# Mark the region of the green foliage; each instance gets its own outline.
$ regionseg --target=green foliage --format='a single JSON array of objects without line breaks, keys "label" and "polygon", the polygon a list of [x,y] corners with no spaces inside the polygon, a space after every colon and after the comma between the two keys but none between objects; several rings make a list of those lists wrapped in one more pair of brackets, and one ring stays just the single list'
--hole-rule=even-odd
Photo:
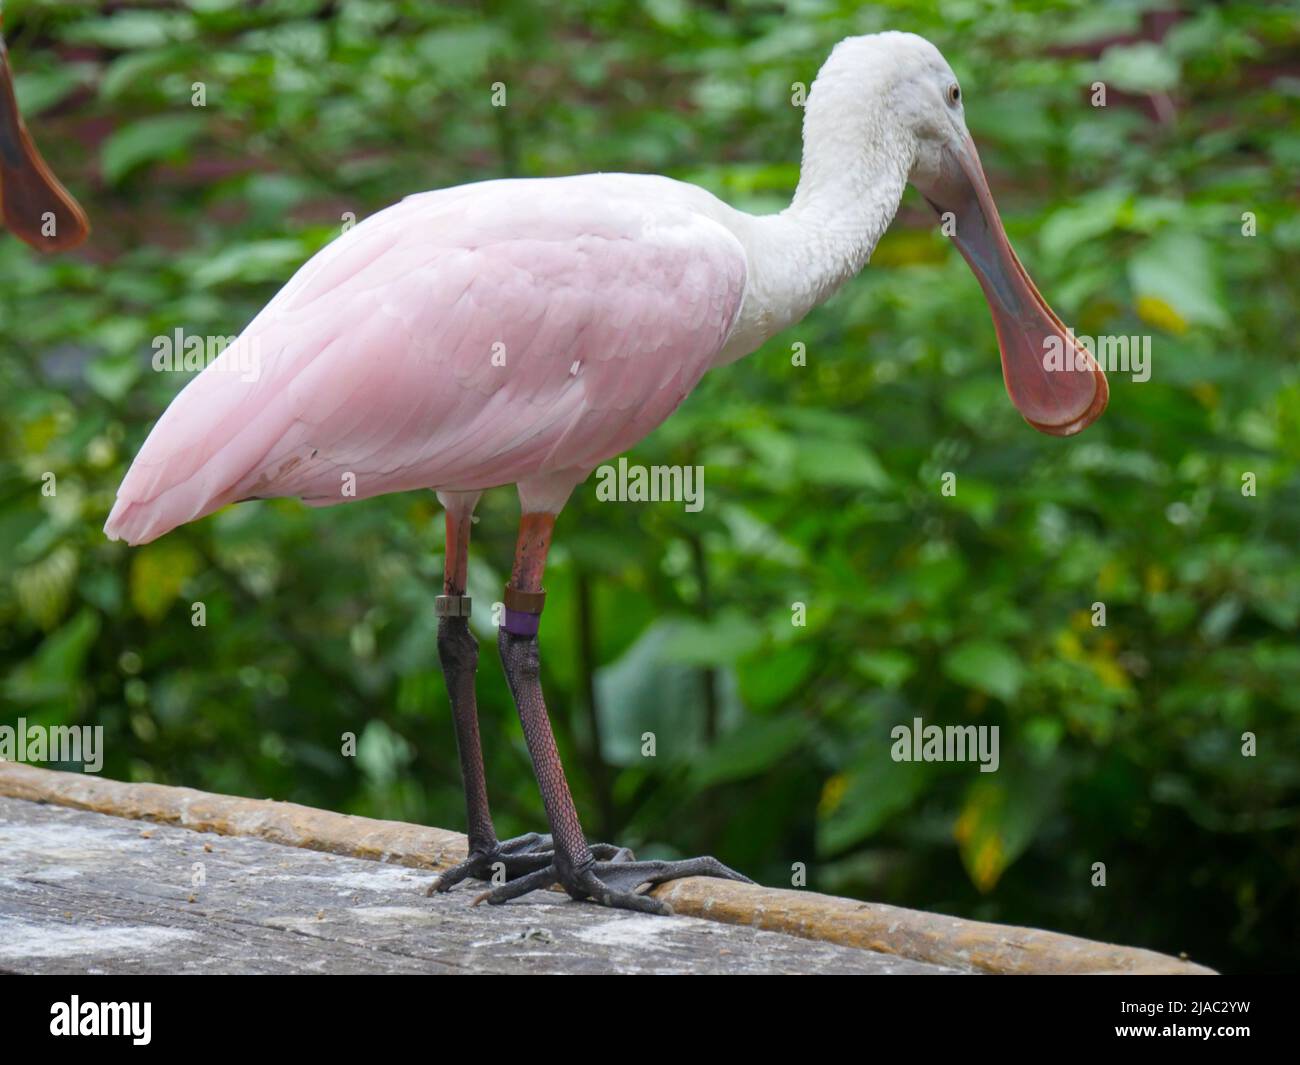
[{"label": "green foliage", "polygon": [[[415,492],[322,511],[284,500],[237,506],[134,552],[99,532],[129,460],[186,375],[149,369],[154,336],[236,334],[294,269],[346,222],[421,189],[504,175],[653,170],[702,183],[744,209],[779,210],[796,181],[800,114],[790,97],[843,35],[906,28],[933,38],[962,78],[968,117],[1013,242],[1055,310],[1082,335],[1151,335],[1151,380],[1114,373],[1108,414],[1078,439],[1042,438],[1023,424],[1002,395],[994,333],[977,286],[913,191],[863,277],[745,362],[714,372],[632,460],[705,466],[707,506],[601,504],[583,487],[561,520],[549,576],[542,666],[560,742],[589,832],[651,853],[713,853],[773,885],[807,862],[811,888],[1152,946],[1229,968],[1289,968],[1300,905],[1300,476],[1300,376],[1296,364],[1300,135],[1295,8],[1240,0],[1195,6],[1161,39],[1079,47],[1139,30],[1142,5],[1071,0],[871,4],[587,0],[552,10],[517,0],[461,8],[412,0],[198,1],[102,13],[75,3],[6,3],[6,30],[26,117],[52,166],[88,209],[95,231],[85,251],[46,259],[0,236],[0,642],[2,719],[103,725],[107,773],[457,827],[463,818],[454,740],[433,644],[443,533],[433,494]],[[539,829],[543,814],[483,611],[478,696],[498,829]],[[1001,726],[1001,768],[891,760],[890,728],[914,720]],[[510,561],[517,503],[500,490],[481,505],[470,588],[481,604],[496,600]],[[359,737],[356,758],[339,757],[345,732]],[[1108,83],[1107,107],[1090,104],[1095,81]],[[1242,757],[1242,733],[1258,736],[1258,755]]]}]

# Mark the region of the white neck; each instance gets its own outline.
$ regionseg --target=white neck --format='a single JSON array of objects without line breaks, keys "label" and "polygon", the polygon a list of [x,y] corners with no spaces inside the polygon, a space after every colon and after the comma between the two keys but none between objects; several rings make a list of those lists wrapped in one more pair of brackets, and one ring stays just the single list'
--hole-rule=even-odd
[{"label": "white neck", "polygon": [[724,363],[747,354],[774,334],[798,321],[862,269],[897,211],[916,153],[909,133],[892,116],[888,103],[888,85],[882,82],[864,96],[863,75],[831,56],[815,81],[805,105],[803,158],[799,183],[791,205],[779,214],[761,217],[745,216],[747,224],[740,235],[749,257],[749,283],[740,321],[719,361]]}]

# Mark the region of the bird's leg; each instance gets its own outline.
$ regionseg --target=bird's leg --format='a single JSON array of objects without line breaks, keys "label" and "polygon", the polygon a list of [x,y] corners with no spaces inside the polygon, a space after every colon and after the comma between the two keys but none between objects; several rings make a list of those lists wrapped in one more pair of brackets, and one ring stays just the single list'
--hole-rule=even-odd
[{"label": "bird's leg", "polygon": [[476,706],[475,677],[478,660],[478,644],[468,625],[472,600],[465,594],[472,515],[477,495],[467,499],[450,495],[441,498],[446,506],[446,557],[442,596],[438,596],[438,652],[453,714],[466,801],[469,841],[467,860],[441,874],[433,883],[433,890],[444,891],[469,876],[488,880],[496,871],[508,878],[548,866],[552,854],[550,837],[532,833],[503,842],[498,841],[490,812]]},{"label": "bird's leg", "polygon": [[483,894],[477,899],[499,904],[536,889],[559,883],[574,899],[590,898],[609,906],[660,914],[672,913],[668,904],[638,891],[668,880],[697,875],[749,881],[711,857],[674,861],[636,861],[628,850],[617,850],[611,855],[594,851],[586,842],[557,750],[541,688],[538,631],[545,595],[542,589],[542,575],[555,520],[553,515],[532,513],[522,517],[512,578],[505,595],[505,620],[499,631],[499,648],[511,692],[516,703],[554,841],[554,858],[547,866]]}]

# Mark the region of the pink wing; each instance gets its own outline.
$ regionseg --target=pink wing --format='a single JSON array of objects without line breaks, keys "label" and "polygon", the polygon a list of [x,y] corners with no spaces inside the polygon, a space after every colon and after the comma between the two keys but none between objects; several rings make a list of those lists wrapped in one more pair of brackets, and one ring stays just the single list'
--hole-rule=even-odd
[{"label": "pink wing", "polygon": [[698,382],[731,333],[746,289],[746,259],[737,238],[697,209],[699,191],[662,178],[596,175],[573,178],[490,182],[410,197],[349,231],[306,263],[229,348],[180,392],[152,430],[119,490],[104,531],[112,538],[142,544],[239,498],[296,495],[318,506],[414,488],[471,490],[570,473],[575,485],[602,461],[627,449],[665,419]]}]

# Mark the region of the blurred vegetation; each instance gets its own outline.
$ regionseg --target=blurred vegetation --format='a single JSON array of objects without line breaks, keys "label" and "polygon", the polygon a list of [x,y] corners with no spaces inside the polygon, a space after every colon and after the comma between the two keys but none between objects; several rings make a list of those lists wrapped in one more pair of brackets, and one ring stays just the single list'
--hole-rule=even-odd
[{"label": "blurred vegetation", "polygon": [[[1059,441],[1030,431],[1003,395],[994,333],[977,285],[914,190],[862,278],[748,360],[714,373],[632,460],[705,466],[707,506],[597,504],[589,482],[563,515],[549,573],[542,667],[561,747],[589,833],[656,855],[715,853],[770,885],[789,884],[792,862],[807,863],[810,888],[1159,948],[1228,969],[1293,969],[1300,904],[1300,476],[1300,373],[1295,362],[1300,261],[1300,22],[1295,5],[1237,2],[1171,7],[1124,2],[596,0],[546,4],[193,0],[169,4],[6,3],[5,27],[24,112],[49,162],[87,209],[96,230],[84,250],[47,259],[0,235],[0,722],[102,724],[108,774],[461,828],[463,813],[452,727],[433,642],[443,526],[431,492],[318,511],[288,500],[238,505],[139,550],[107,542],[100,529],[127,463],[186,375],[150,370],[154,336],[235,334],[310,254],[358,219],[412,192],[491,177],[621,170],[671,173],[755,212],[781,209],[797,181],[800,112],[790,97],[843,35],[909,28],[938,43],[962,79],[968,117],[1014,244],[1054,308],[1082,334],[1151,335],[1151,381],[1113,374],[1110,411],[1080,438]],[[542,811],[485,612],[480,609],[480,708],[496,823],[503,836],[543,827]],[[1001,726],[1001,768],[892,762],[889,729],[914,719]],[[498,599],[511,556],[518,502],[502,489],[481,504],[470,585],[480,604]],[[344,732],[360,737],[356,758],[339,756]],[[645,731],[658,734],[657,758],[639,755]],[[1258,736],[1258,756],[1241,756],[1243,732]],[[1107,887],[1092,887],[1092,863],[1106,863]]]}]

